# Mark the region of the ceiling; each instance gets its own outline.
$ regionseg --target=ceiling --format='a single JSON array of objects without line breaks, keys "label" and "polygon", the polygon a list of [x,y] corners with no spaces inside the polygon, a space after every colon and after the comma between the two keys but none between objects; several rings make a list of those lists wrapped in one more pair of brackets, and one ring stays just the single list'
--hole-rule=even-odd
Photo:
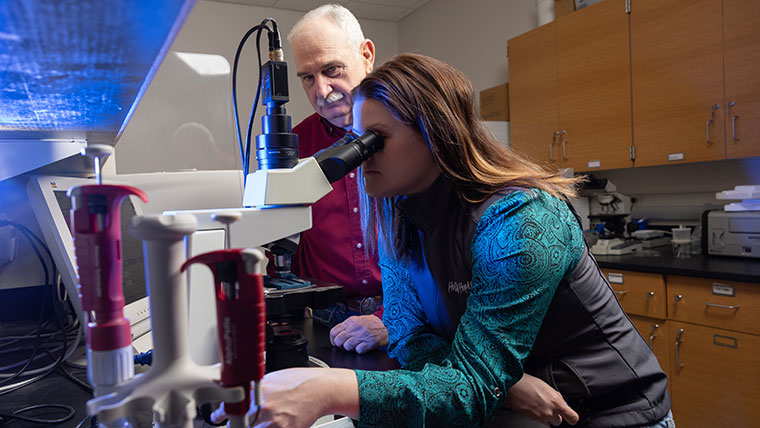
[{"label": "ceiling", "polygon": [[397,22],[430,1],[432,0],[216,0],[230,3],[234,3],[306,12],[326,3],[336,3],[341,4],[348,8],[357,18],[372,19],[386,21]]}]

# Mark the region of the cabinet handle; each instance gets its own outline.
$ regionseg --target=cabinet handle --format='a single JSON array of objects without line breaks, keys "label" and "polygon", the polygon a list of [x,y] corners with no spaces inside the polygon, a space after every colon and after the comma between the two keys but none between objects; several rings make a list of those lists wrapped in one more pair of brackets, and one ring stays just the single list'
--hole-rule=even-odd
[{"label": "cabinet handle", "polygon": [[[737,115],[733,115],[732,118],[732,138],[734,142],[738,142],[741,140],[737,137],[736,130],[736,120],[740,117]],[[731,115],[731,108],[737,104],[733,101],[728,102],[728,114]]]},{"label": "cabinet handle", "polygon": [[566,130],[562,130],[561,132],[562,136],[561,138],[562,154],[562,159],[567,162],[568,158],[566,156],[566,145],[567,141],[565,136],[566,134]]},{"label": "cabinet handle", "polygon": [[551,143],[549,146],[549,159],[550,161],[554,161],[553,156],[553,147],[556,143],[557,136],[559,136],[560,132],[556,130],[553,134]]},{"label": "cabinet handle", "polygon": [[624,290],[619,291],[617,290],[613,290],[614,294],[619,295],[624,295],[628,293],[628,291]]},{"label": "cabinet handle", "polygon": [[653,341],[656,337],[656,332],[659,328],[659,325],[657,324],[653,324],[649,336],[649,345],[650,349],[653,348]]},{"label": "cabinet handle", "polygon": [[684,331],[683,327],[678,331],[678,335],[675,342],[675,363],[677,368],[680,369],[684,367],[684,365],[680,363],[679,351],[680,345],[682,342],[682,338]]},{"label": "cabinet handle", "polygon": [[738,115],[734,115],[733,117],[732,115],[732,137],[734,142],[739,142],[740,140],[736,135],[736,121],[739,117]]},{"label": "cabinet handle", "polygon": [[647,293],[647,298],[650,299],[654,297],[655,295],[656,294],[652,291],[651,291]]},{"label": "cabinet handle", "polygon": [[711,126],[714,123],[715,119],[715,112],[718,108],[719,110],[719,106],[720,105],[716,104],[712,106],[711,113],[711,118],[706,121],[706,138],[707,144],[708,146],[713,144],[713,143],[710,138],[710,134]]},{"label": "cabinet handle", "polygon": [[708,302],[704,304],[709,307],[713,307],[726,309],[735,310],[739,309],[739,305],[732,306],[734,305],[728,305],[716,304]]}]

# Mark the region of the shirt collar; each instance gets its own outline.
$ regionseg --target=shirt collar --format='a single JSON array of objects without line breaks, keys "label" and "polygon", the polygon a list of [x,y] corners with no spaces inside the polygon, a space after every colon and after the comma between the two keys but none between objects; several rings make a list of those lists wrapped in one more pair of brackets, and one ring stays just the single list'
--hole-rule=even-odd
[{"label": "shirt collar", "polygon": [[341,138],[348,132],[344,128],[338,127],[334,125],[328,120],[321,116],[319,116],[319,119],[322,124],[323,125],[328,136],[337,138]]},{"label": "shirt collar", "polygon": [[451,214],[453,207],[462,206],[452,183],[441,174],[438,177],[431,186],[422,192],[402,197],[397,204],[399,208],[415,226],[424,230],[449,216]]}]

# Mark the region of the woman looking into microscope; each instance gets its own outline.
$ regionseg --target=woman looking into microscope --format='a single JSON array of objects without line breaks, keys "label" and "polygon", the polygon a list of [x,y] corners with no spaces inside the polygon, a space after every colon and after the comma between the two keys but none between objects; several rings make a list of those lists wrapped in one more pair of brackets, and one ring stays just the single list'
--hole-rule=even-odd
[{"label": "woman looking into microscope", "polygon": [[580,223],[570,204],[577,180],[546,171],[504,148],[487,133],[474,111],[472,85],[462,73],[445,63],[423,55],[405,54],[396,56],[375,70],[354,91],[354,130],[359,134],[372,129],[384,139],[384,148],[363,163],[365,230],[377,228],[385,307],[384,322],[389,329],[389,354],[400,361],[404,370],[381,372],[338,369],[286,369],[264,377],[262,408],[251,407],[258,426],[306,427],[323,414],[343,414],[359,420],[359,426],[501,426],[500,411],[506,404],[551,425],[577,422],[559,407],[550,405],[533,412],[528,407],[542,401],[530,393],[551,385],[578,415],[577,427],[674,427],[666,378],[652,352],[628,320],[583,241]]}]

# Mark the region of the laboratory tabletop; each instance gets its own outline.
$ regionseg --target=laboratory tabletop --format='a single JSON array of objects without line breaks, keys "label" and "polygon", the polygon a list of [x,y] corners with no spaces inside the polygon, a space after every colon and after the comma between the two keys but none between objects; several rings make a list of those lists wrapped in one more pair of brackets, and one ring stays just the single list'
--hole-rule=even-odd
[{"label": "laboratory tabletop", "polygon": [[675,258],[670,247],[660,247],[654,249],[656,253],[651,250],[627,255],[595,255],[596,259],[601,268],[626,270],[671,275],[679,275],[714,279],[727,281],[729,280],[756,283],[760,283],[760,259],[724,256],[716,256],[700,254],[692,254],[687,258]]},{"label": "laboratory tabletop", "polygon": [[[25,387],[7,394],[0,396],[0,413],[9,413],[28,406],[40,404],[60,404],[72,407],[75,411],[74,417],[64,423],[52,425],[43,425],[17,420],[10,419],[1,427],[10,428],[54,426],[64,428],[75,428],[86,416],[86,403],[91,394],[59,372],[55,372]],[[331,367],[372,370],[388,370],[401,367],[397,361],[388,357],[384,351],[376,350],[362,355],[341,350],[332,346],[329,340],[329,328],[304,319],[289,326],[294,329],[299,330],[308,341],[308,350],[310,355],[322,361]],[[68,368],[69,372],[78,378],[86,381],[86,371]],[[47,419],[58,417],[66,413],[59,410],[46,410],[53,413],[43,416]],[[26,414],[28,416],[40,416],[41,412]],[[0,329],[4,335],[7,331]],[[88,427],[89,423],[83,426]]]}]

